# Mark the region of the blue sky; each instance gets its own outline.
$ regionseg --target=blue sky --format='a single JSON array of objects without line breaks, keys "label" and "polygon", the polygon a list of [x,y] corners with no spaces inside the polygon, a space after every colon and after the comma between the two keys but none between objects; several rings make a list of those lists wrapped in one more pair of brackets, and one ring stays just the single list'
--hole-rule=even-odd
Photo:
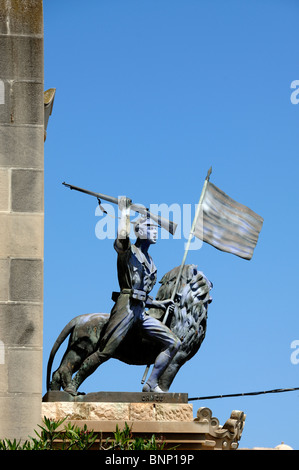
[{"label": "blue sky", "polygon": [[[213,166],[211,181],[237,201],[248,206],[264,218],[264,223],[252,261],[246,261],[205,244],[200,250],[189,252],[187,262],[196,264],[214,284],[205,340],[198,354],[179,371],[170,391],[187,393],[191,397],[255,391],[298,386],[299,364],[291,363],[291,343],[299,338],[299,325],[297,299],[298,261],[297,238],[299,106],[291,103],[291,83],[299,78],[298,39],[298,2],[290,0],[226,0],[159,0],[90,0],[84,3],[74,0],[45,0],[44,5],[45,49],[45,88],[57,89],[45,147],[44,383],[48,355],[57,336],[69,320],[82,313],[108,312],[112,309],[111,292],[118,289],[115,254],[112,239],[99,240],[94,233],[99,217],[96,213],[96,199],[63,188],[62,181],[113,196],[128,195],[134,202],[145,204],[197,204],[208,167]],[[223,425],[233,409],[243,410],[247,416],[240,447],[275,446],[283,441],[298,450],[299,392],[193,402],[194,416],[199,406],[208,406]],[[144,367],[129,366],[111,359],[95,372],[81,387],[85,392],[105,390],[118,391],[139,391]],[[157,242],[151,251],[160,279],[169,270],[181,263],[186,239],[170,239]]]}]

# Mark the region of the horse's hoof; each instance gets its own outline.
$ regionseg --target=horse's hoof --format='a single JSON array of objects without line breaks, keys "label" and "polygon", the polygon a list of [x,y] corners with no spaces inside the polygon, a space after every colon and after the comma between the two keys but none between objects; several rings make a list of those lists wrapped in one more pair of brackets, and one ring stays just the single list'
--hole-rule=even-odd
[{"label": "horse's hoof", "polygon": [[74,387],[70,386],[66,387],[64,390],[65,392],[70,394],[72,396],[76,396],[80,394]]}]

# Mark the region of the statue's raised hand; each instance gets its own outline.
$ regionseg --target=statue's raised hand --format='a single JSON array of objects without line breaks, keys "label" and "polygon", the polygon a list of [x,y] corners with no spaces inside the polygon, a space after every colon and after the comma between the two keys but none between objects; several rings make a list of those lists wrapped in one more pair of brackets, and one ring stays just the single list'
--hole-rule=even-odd
[{"label": "statue's raised hand", "polygon": [[120,196],[118,199],[118,206],[121,211],[123,211],[129,209],[132,204],[132,200],[131,199],[126,197],[127,196]]}]

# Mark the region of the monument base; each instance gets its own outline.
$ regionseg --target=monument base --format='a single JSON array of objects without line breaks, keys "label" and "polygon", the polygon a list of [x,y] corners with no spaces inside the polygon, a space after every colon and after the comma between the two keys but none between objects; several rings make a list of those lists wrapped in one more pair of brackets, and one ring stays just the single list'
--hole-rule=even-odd
[{"label": "monument base", "polygon": [[46,394],[43,399],[42,406],[42,416],[54,420],[60,420],[66,418],[62,426],[70,423],[82,427],[86,424],[88,430],[101,433],[102,439],[113,438],[113,434],[116,430],[116,425],[120,429],[125,429],[126,422],[131,429],[132,438],[141,437],[148,440],[154,433],[157,438],[162,439],[166,449],[173,448],[180,450],[212,450],[216,449],[231,450],[236,449],[242,434],[246,415],[240,411],[232,411],[230,417],[222,427],[217,418],[212,417],[212,412],[209,408],[203,407],[199,408],[195,420],[193,416],[193,405],[188,403],[186,394],[170,394],[103,392],[94,393],[72,397],[64,392],[53,391]]}]

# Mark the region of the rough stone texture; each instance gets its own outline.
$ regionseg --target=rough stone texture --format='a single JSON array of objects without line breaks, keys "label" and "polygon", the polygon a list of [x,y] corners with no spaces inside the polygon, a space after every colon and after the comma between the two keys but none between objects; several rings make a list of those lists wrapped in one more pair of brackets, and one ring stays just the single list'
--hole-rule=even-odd
[{"label": "rough stone texture", "polygon": [[130,419],[135,421],[136,420],[152,421],[156,420],[156,408],[155,404],[149,403],[132,403],[130,406]]},{"label": "rough stone texture", "polygon": [[161,404],[151,403],[114,403],[101,402],[97,403],[93,402],[89,403],[71,402],[42,402],[42,416],[57,420],[67,418],[71,420],[113,421],[117,420],[126,421],[138,421],[189,422],[193,420],[193,408],[191,404],[181,404],[165,403]]},{"label": "rough stone texture", "polygon": [[42,356],[43,258],[43,214],[44,210],[43,191],[44,147],[43,18],[43,0],[0,0],[0,204],[0,341],[1,349],[0,372],[0,438],[24,440],[33,434],[41,420]]},{"label": "rough stone texture", "polygon": [[95,420],[129,420],[129,404],[123,403],[91,403],[89,406],[89,412],[88,419]]},{"label": "rough stone texture", "polygon": [[97,403],[63,402],[50,402],[42,404],[42,416],[45,416],[50,419],[59,420],[68,417],[68,419],[85,420],[116,420],[129,419],[129,404],[121,403]]},{"label": "rough stone texture", "polygon": [[171,407],[169,406],[164,406],[160,404],[156,404],[156,419],[159,421],[191,421],[193,418],[193,412],[192,405],[188,404],[179,405],[174,403]]}]

